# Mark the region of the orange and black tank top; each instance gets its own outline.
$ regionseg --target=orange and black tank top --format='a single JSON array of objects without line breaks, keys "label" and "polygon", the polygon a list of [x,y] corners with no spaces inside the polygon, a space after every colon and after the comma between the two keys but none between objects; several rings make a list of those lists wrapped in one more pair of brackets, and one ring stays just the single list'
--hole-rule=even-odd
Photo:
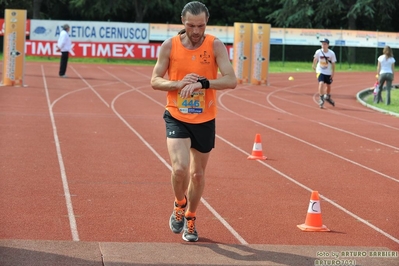
[{"label": "orange and black tank top", "polygon": [[[213,45],[215,37],[211,35],[205,35],[205,38],[201,46],[193,50],[188,49],[183,46],[181,42],[181,36],[179,35],[172,38],[172,47],[171,49],[168,73],[169,79],[174,81],[181,80],[189,73],[195,73],[208,79],[209,80],[217,78],[218,69],[215,57],[213,51]],[[215,118],[217,110],[216,105],[216,90],[211,88],[207,89],[202,89],[189,98],[184,99],[180,97],[178,90],[167,92],[167,103],[166,108],[175,119],[185,122],[196,124],[206,122]]]}]

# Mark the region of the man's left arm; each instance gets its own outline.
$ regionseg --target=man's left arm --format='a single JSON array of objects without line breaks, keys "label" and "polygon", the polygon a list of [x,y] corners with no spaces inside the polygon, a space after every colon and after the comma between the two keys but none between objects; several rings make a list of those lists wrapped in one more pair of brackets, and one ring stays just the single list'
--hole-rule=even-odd
[{"label": "man's left arm", "polygon": [[228,55],[226,46],[219,39],[215,39],[213,45],[214,52],[219,70],[222,76],[217,78],[218,79],[209,80],[210,84],[210,88],[218,90],[229,89],[234,89],[237,85],[237,79],[233,68]]}]

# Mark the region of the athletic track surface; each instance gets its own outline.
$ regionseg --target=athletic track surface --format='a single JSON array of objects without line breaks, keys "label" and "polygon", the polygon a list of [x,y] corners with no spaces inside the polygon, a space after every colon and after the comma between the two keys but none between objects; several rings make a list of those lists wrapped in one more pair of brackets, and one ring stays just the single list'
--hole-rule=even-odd
[{"label": "athletic track surface", "polygon": [[[69,64],[67,78],[58,78],[58,63],[28,63],[26,65],[25,87],[0,87],[0,265],[285,265],[353,265],[399,265],[399,118],[364,107],[356,98],[356,93],[374,84],[374,73],[337,73],[333,85],[333,97],[337,105],[319,109],[315,73],[270,74],[269,86],[240,85],[234,90],[219,91],[216,147],[212,152],[207,170],[205,191],[197,215],[197,228],[200,238],[198,243],[187,243],[169,230],[168,220],[174,205],[170,181],[170,162],[166,147],[163,113],[166,96],[164,92],[154,91],[150,86],[151,67],[144,66]],[[323,222],[332,232],[302,232],[296,225],[304,224],[312,191],[319,191]],[[261,134],[263,153],[268,160],[246,160],[252,151],[255,134]]]}]

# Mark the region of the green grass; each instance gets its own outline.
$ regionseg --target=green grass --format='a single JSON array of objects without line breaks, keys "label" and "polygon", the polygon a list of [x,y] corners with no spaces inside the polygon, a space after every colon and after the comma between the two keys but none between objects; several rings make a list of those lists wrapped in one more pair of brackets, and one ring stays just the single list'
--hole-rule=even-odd
[{"label": "green grass", "polygon": [[[372,93],[368,94],[364,99],[365,102],[370,105],[381,109],[399,114],[399,88],[397,88],[391,90],[391,104],[389,105],[384,104],[386,103],[382,103],[376,104],[373,102],[374,96]],[[385,102],[386,93],[384,90],[382,93],[382,96]]]},{"label": "green grass", "polygon": [[[280,73],[303,72],[315,72],[312,68],[312,61],[306,62],[291,62],[271,61],[269,65],[269,73]],[[110,64],[119,64],[142,65],[150,65],[150,66],[155,64],[155,60],[149,60],[127,59],[117,59],[95,58],[76,58],[70,57],[69,62],[87,63]],[[350,65],[345,63],[339,64],[337,62],[336,69],[337,72],[352,72],[375,71],[377,66],[371,65],[365,65],[360,64]],[[43,57],[27,56],[26,59],[28,61],[51,62],[59,62],[59,57]]]},{"label": "green grass", "polygon": [[[291,62],[271,61],[269,67],[269,73],[287,73],[296,72],[315,72],[312,68],[312,61],[306,62]],[[372,71],[376,71],[376,66],[372,65],[360,64],[353,65],[355,64],[350,65],[346,63],[336,63],[336,72],[359,72]]]},{"label": "green grass", "polygon": [[[289,73],[314,72],[311,61],[307,62],[291,62],[271,61],[269,65],[269,73]],[[155,60],[120,59],[92,58],[76,58],[70,57],[69,62],[82,63],[109,64],[145,65],[153,66],[155,64]],[[399,113],[399,89],[393,89],[391,92],[391,105],[379,104],[378,105],[373,103],[373,95],[368,95],[364,100],[369,104],[391,112]],[[374,65],[358,64],[336,63],[336,72],[365,72],[376,71],[376,66]],[[27,56],[25,61],[46,62],[59,62],[59,57],[49,57]],[[0,58],[2,59],[2,54],[0,54]],[[365,88],[359,88],[359,91],[363,89]],[[385,96],[385,92],[383,92],[383,96]]]}]

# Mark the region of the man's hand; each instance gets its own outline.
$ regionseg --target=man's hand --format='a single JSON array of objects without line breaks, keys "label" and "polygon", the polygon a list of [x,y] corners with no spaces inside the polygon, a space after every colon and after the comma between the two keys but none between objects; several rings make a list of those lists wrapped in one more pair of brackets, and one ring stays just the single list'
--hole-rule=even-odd
[{"label": "man's hand", "polygon": [[202,87],[201,83],[200,82],[197,82],[186,85],[183,89],[180,90],[180,97],[184,99],[187,98],[192,97],[195,91],[199,91]]},{"label": "man's hand", "polygon": [[189,73],[191,74],[188,74],[184,77],[182,81],[187,84],[194,83],[198,81],[199,75],[198,75],[194,73]]},{"label": "man's hand", "polygon": [[179,86],[181,88],[179,93],[182,98],[188,98],[193,96],[194,91],[197,91],[202,88],[201,82],[200,84],[198,81],[199,75],[198,75],[194,73],[189,73],[191,74],[187,74],[181,81],[178,82],[180,83]]}]

